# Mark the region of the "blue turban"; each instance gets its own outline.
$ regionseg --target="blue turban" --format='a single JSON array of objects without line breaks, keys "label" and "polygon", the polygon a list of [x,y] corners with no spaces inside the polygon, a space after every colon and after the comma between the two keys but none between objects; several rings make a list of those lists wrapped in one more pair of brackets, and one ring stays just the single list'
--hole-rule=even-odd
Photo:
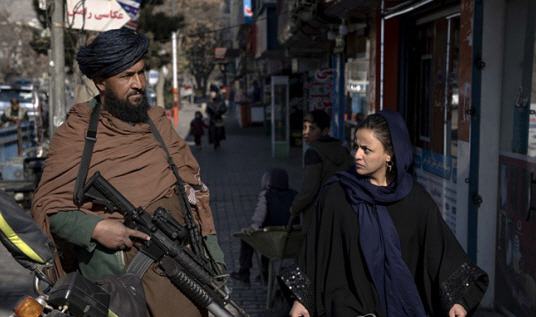
[{"label": "blue turban", "polygon": [[99,77],[108,78],[128,69],[140,60],[147,51],[149,42],[146,36],[126,29],[114,29],[99,34],[90,45],[81,47],[77,55],[77,62],[82,73],[91,79]]}]

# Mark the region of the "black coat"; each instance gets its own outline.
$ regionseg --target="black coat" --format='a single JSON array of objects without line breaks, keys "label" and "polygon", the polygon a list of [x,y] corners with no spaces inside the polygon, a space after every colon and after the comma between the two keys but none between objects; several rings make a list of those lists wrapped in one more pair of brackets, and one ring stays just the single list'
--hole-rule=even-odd
[{"label": "black coat", "polygon": [[212,100],[207,103],[206,112],[209,118],[209,143],[214,143],[219,144],[219,141],[226,139],[226,135],[225,131],[223,115],[226,111],[226,107],[224,102],[218,99]]},{"label": "black coat", "polygon": [[[485,292],[488,282],[487,274],[471,263],[466,254],[444,221],[434,201],[420,184],[414,182],[411,192],[403,199],[386,207],[399,235],[402,257],[413,276],[426,312],[430,316],[448,316],[448,310],[455,303],[461,304],[470,313],[475,310]],[[386,315],[382,308],[360,247],[358,217],[347,201],[345,192],[337,181],[327,186],[320,196],[316,217],[313,224],[307,233],[298,263],[313,285],[316,316],[352,316],[373,313],[378,317]]]}]

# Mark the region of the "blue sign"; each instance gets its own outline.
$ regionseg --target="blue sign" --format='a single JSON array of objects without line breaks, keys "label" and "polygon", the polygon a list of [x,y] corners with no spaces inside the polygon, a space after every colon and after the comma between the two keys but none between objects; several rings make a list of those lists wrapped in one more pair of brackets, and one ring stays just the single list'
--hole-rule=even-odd
[{"label": "blue sign", "polygon": [[251,0],[245,0],[243,1],[244,7],[244,23],[249,24],[251,24],[253,21],[253,12]]},{"label": "blue sign", "polygon": [[120,4],[120,5],[130,18],[130,20],[124,26],[133,30],[136,30],[138,26],[139,12],[139,8],[141,0],[116,0],[116,2]]}]

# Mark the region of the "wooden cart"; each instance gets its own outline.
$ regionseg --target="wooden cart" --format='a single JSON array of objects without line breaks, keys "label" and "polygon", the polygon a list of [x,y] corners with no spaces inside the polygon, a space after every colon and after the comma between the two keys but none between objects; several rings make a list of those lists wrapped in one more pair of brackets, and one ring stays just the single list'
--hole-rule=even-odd
[{"label": "wooden cart", "polygon": [[[263,255],[269,259],[266,305],[266,309],[270,309],[275,295],[276,290],[275,283],[276,277],[281,268],[281,261],[284,259],[296,258],[300,251],[304,235],[300,225],[295,225],[289,230],[284,226],[271,226],[265,227],[248,235],[240,232],[232,234],[252,246],[259,259],[259,253]],[[259,264],[260,267],[260,259]]]}]

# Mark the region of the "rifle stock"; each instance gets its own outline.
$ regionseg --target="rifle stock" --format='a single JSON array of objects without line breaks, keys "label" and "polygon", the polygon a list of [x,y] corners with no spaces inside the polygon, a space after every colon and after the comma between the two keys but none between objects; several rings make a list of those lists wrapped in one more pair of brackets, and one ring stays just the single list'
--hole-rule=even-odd
[{"label": "rifle stock", "polygon": [[84,187],[84,197],[91,199],[93,203],[105,206],[111,211],[119,211],[125,218],[125,225],[129,227],[143,232],[149,235],[151,239],[144,242],[144,246],[140,250],[159,263],[161,267],[171,281],[186,295],[198,305],[206,308],[217,317],[223,317],[234,316],[225,308],[230,305],[238,312],[239,316],[248,316],[248,314],[229,298],[229,294],[222,288],[228,278],[215,271],[207,260],[205,254],[197,254],[192,251],[200,248],[189,248],[188,244],[195,243],[191,237],[196,235],[190,234],[188,229],[181,225],[164,208],[158,208],[152,216],[141,208],[136,208],[114,187],[97,171],[87,182]]}]

